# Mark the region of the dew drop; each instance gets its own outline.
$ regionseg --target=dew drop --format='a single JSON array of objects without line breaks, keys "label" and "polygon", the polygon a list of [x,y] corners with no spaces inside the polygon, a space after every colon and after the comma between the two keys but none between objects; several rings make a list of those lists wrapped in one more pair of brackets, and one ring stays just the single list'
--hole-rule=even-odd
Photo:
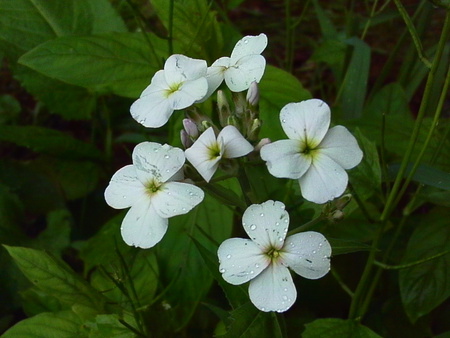
[{"label": "dew drop", "polygon": [[170,173],[170,170],[168,169],[166,169],[166,173]]},{"label": "dew drop", "polygon": [[122,198],[125,199],[128,197],[124,195],[123,194]]},{"label": "dew drop", "polygon": [[323,245],[323,243],[319,243],[319,247],[322,247]]},{"label": "dew drop", "polygon": [[256,230],[257,226],[254,224],[253,223],[250,227],[251,230]]},{"label": "dew drop", "polygon": [[313,250],[312,253],[315,254],[317,253],[316,250]]},{"label": "dew drop", "polygon": [[260,265],[257,263],[255,264],[255,268],[259,268]]},{"label": "dew drop", "polygon": [[295,246],[295,245],[292,241],[290,244],[290,247],[294,248]]},{"label": "dew drop", "polygon": [[285,295],[281,298],[285,301],[289,300],[287,299],[289,298]]},{"label": "dew drop", "polygon": [[221,272],[219,273],[224,273],[226,270],[223,268],[219,270]]},{"label": "dew drop", "polygon": [[265,307],[261,307],[261,311],[265,311]]},{"label": "dew drop", "polygon": [[263,217],[264,217],[264,213],[261,213],[260,216]]},{"label": "dew drop", "polygon": [[166,154],[164,157],[166,159],[168,159],[170,156]]},{"label": "dew drop", "polygon": [[158,150],[160,149],[156,148],[155,147],[154,152],[158,152]]},{"label": "dew drop", "polygon": [[284,222],[287,223],[288,223],[288,219],[285,219]]},{"label": "dew drop", "polygon": [[252,270],[251,269],[250,274],[254,274],[254,271]]},{"label": "dew drop", "polygon": [[282,242],[283,241],[283,237],[279,237],[278,240],[278,241]]},{"label": "dew drop", "polygon": [[186,208],[184,207],[183,206],[182,211],[186,211]]},{"label": "dew drop", "polygon": [[284,119],[282,119],[282,123],[286,123],[286,120]]},{"label": "dew drop", "polygon": [[286,292],[289,290],[286,288],[283,289],[285,293]]},{"label": "dew drop", "polygon": [[229,253],[226,257],[228,259],[230,259],[232,257]]},{"label": "dew drop", "polygon": [[244,44],[248,44],[248,40],[244,40],[244,42],[243,40]]},{"label": "dew drop", "polygon": [[281,224],[278,222],[276,222],[275,225],[278,226]]}]

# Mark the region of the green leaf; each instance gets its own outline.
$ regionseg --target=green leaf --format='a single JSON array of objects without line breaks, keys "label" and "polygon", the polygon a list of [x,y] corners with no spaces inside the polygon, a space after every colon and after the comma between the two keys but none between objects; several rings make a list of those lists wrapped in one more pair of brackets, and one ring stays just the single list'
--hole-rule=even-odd
[{"label": "green leaf", "polygon": [[376,145],[375,143],[366,138],[360,130],[356,129],[354,135],[357,139],[360,147],[363,152],[363,159],[355,168],[349,171],[349,177],[353,188],[361,200],[366,200],[374,194],[381,194],[381,184],[382,180],[380,163]]},{"label": "green leaf", "polygon": [[379,119],[379,123],[381,123],[381,115],[399,115],[404,117],[410,119],[411,116],[407,98],[404,90],[399,83],[390,83],[374,94],[373,98],[370,101],[364,111],[364,116],[376,117]]},{"label": "green leaf", "polygon": [[333,238],[327,237],[327,239],[330,243],[332,247],[332,254],[333,256],[355,252],[362,251],[370,251],[371,247],[372,246],[356,241],[343,239]]},{"label": "green leaf", "polygon": [[95,316],[95,322],[90,322],[86,324],[87,328],[89,331],[89,338],[102,338],[106,337],[125,338],[133,338],[137,335],[129,329],[120,322],[121,318],[116,314],[104,314]]},{"label": "green leaf", "polygon": [[23,274],[34,284],[44,292],[55,297],[68,306],[79,304],[95,310],[102,311],[104,304],[104,299],[99,293],[83,280],[64,262],[47,253],[33,249],[18,247],[4,246],[19,267]]},{"label": "green leaf", "polygon": [[371,49],[365,42],[355,37],[347,39],[346,43],[353,46],[353,52],[342,85],[342,107],[343,117],[346,119],[353,119],[361,117],[365,100],[370,67]]},{"label": "green leaf", "polygon": [[[166,300],[172,308],[170,311],[175,318],[176,330],[184,326],[193,314],[198,303],[210,288],[212,280],[212,275],[205,267],[204,261],[191,238],[197,238],[209,250],[213,251],[216,243],[220,243],[231,236],[233,212],[229,209],[207,195],[201,204],[188,214],[171,218],[169,222],[169,229],[160,244],[156,247],[163,280],[167,281],[170,286],[166,293]],[[208,234],[211,239],[205,240],[203,234]]]},{"label": "green leaf", "polygon": [[282,107],[291,102],[299,102],[311,98],[310,92],[304,88],[299,80],[291,74],[281,69],[268,65],[266,68],[264,75],[259,85],[260,94],[261,98],[260,103],[260,117],[263,123],[261,131],[261,136],[270,138],[273,140],[285,137],[281,127],[279,117],[279,113]]},{"label": "green leaf", "polygon": [[[176,1],[158,0],[150,0],[158,16],[169,33],[172,23],[172,37],[174,45],[174,52],[184,54],[190,56],[195,54],[195,57],[204,59],[211,63],[221,56],[222,56],[223,42],[222,34],[214,12],[210,10],[210,3],[205,0],[180,0]],[[171,17],[171,2],[173,5],[173,17]]]},{"label": "green leaf", "polygon": [[0,124],[6,124],[12,121],[15,122],[17,119],[21,110],[21,108],[20,104],[13,96],[9,95],[1,95],[0,98]]},{"label": "green leaf", "polygon": [[32,246],[35,248],[44,249],[49,251],[53,254],[60,256],[63,250],[70,246],[70,236],[72,220],[72,217],[70,213],[67,209],[61,209],[59,210],[51,211],[47,216],[47,223],[46,227],[39,235],[39,236],[32,241]]},{"label": "green leaf", "polygon": [[65,133],[52,129],[35,126],[0,126],[0,140],[11,142],[17,145],[26,147],[34,151],[49,155],[58,156],[62,158],[75,159],[87,159],[98,160],[102,158],[102,155],[100,151],[92,145],[73,138]]},{"label": "green leaf", "polygon": [[324,319],[318,319],[312,322],[305,325],[305,330],[302,335],[302,337],[307,338],[315,338],[319,337],[324,338],[339,338],[343,337],[350,338],[379,338],[381,337],[370,329],[349,319],[348,320],[333,318],[328,318]]},{"label": "green leaf", "polygon": [[113,7],[111,2],[107,0],[91,0],[87,2],[91,8],[92,18],[93,18],[92,27],[92,33],[94,34],[112,32],[126,32],[127,28],[124,22]]},{"label": "green leaf", "polygon": [[[420,164],[417,168],[412,178],[413,181],[426,185],[441,189],[448,191],[450,190],[450,173],[448,173],[438,169],[425,164]],[[394,164],[389,166],[388,170],[390,178],[395,178],[396,175],[400,167],[400,164]],[[412,165],[408,165],[407,169],[404,176],[408,176],[411,169],[412,169]]]},{"label": "green leaf", "polygon": [[314,9],[320,24],[321,32],[324,37],[328,39],[332,39],[336,37],[338,33],[335,27],[329,18],[320,5],[318,0],[313,0]]},{"label": "green leaf", "polygon": [[219,336],[225,338],[235,338],[272,337],[283,337],[283,333],[275,313],[260,312],[252,303],[249,302],[230,312],[229,325],[228,325],[226,334]]},{"label": "green leaf", "polygon": [[151,78],[160,67],[160,57],[165,54],[161,50],[162,40],[153,35],[147,35],[155,49],[150,48],[142,33],[109,33],[108,34],[71,37],[72,36],[62,37],[43,43],[19,58],[20,63],[51,78],[93,90],[101,94],[115,94],[134,98],[139,96],[142,91],[149,83]]},{"label": "green leaf", "polygon": [[85,332],[83,329],[82,322],[78,316],[72,311],[60,311],[62,312],[50,313],[42,313],[30,318],[21,321],[15,325],[2,335],[2,337],[7,338],[25,337],[30,338],[41,338],[56,337],[60,338],[79,337],[85,337]]},{"label": "green leaf", "polygon": [[[450,285],[448,282],[450,279],[450,255],[448,254],[412,267],[401,270],[399,276],[400,293],[405,311],[412,322],[427,314],[439,305],[450,296]],[[433,212],[423,217],[409,240],[405,255],[401,263],[405,264],[421,260],[427,257],[430,257],[450,249],[450,228],[448,225],[448,220],[450,216],[450,212],[446,209],[440,210],[436,208]]]},{"label": "green leaf", "polygon": [[0,183],[0,243],[8,244],[10,245],[17,244],[24,240],[25,236],[21,229],[21,225],[24,220],[24,209],[21,201],[18,196],[12,193],[8,187]]}]

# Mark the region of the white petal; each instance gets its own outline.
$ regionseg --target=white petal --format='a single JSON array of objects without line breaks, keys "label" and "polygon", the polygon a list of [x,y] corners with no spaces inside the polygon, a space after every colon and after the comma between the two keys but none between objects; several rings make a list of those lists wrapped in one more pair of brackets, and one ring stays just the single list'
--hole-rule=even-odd
[{"label": "white petal", "polygon": [[133,161],[139,180],[145,185],[155,178],[160,183],[165,182],[177,173],[183,165],[185,161],[184,153],[181,149],[172,147],[166,144],[162,145],[158,143],[150,142],[142,142],[134,148],[132,156]]},{"label": "white petal", "polygon": [[300,153],[300,142],[297,140],[292,140],[282,140],[267,144],[262,147],[260,151],[261,158],[265,161],[268,169],[271,174],[276,177],[283,178],[298,179],[307,171],[311,164],[312,159],[311,156],[306,156]]},{"label": "white petal", "polygon": [[224,151],[223,158],[235,158],[247,155],[249,153],[253,150],[253,146],[243,137],[236,127],[229,125],[221,130],[219,134],[217,139],[223,144]]},{"label": "white petal", "polygon": [[218,248],[219,270],[226,281],[231,284],[236,285],[242,284],[259,275],[269,264],[270,260],[261,250],[257,245],[250,240],[239,238],[232,238],[224,241]]},{"label": "white petal", "polygon": [[217,142],[216,137],[214,131],[212,127],[210,127],[200,135],[200,136],[192,146],[185,151],[185,155],[188,160],[196,169],[205,180],[205,181],[209,182],[209,181],[217,169],[221,156],[213,157],[212,158],[211,149],[217,146]]},{"label": "white petal", "polygon": [[335,198],[340,196],[346,189],[348,181],[348,175],[342,167],[326,155],[319,154],[315,154],[312,165],[305,174],[299,180],[302,195],[305,199],[318,204],[322,204]]},{"label": "white petal", "polygon": [[359,164],[363,157],[363,153],[359,147],[355,137],[343,126],[335,126],[328,131],[325,137],[320,144],[318,148],[320,148],[320,152],[328,156],[340,165],[345,169],[350,169]]},{"label": "white petal", "polygon": [[167,123],[170,117],[173,113],[173,108],[171,107],[171,103],[167,98],[166,94],[166,90],[159,90],[147,94],[147,95],[140,98],[133,103],[130,108],[130,112],[133,118],[139,123],[146,127],[153,128],[157,128],[162,126]]},{"label": "white petal", "polygon": [[290,236],[286,239],[285,244],[282,250],[281,258],[282,262],[302,277],[310,279],[317,279],[323,277],[330,269],[331,246],[325,237],[320,233],[312,231],[308,231]]},{"label": "white petal", "polygon": [[228,57],[222,57],[214,62],[207,70],[206,78],[208,83],[208,89],[206,94],[204,98],[198,101],[201,102],[205,100],[210,97],[213,93],[221,84],[224,79],[224,73],[229,66],[229,62],[230,58]]},{"label": "white petal", "polygon": [[171,103],[171,107],[176,110],[183,109],[188,107],[198,100],[202,99],[206,95],[208,88],[207,78],[203,77],[198,79],[184,82],[182,86],[177,91],[172,93],[168,98]]},{"label": "white petal", "polygon": [[261,35],[255,36],[246,36],[237,42],[231,54],[231,65],[235,64],[239,59],[245,56],[257,54],[261,54],[266,47],[268,42],[267,36],[263,33],[259,34]]},{"label": "white petal", "polygon": [[121,230],[122,236],[124,240],[128,245],[143,248],[150,248],[157,244],[163,237],[167,230],[168,220],[160,217],[154,209],[147,195],[136,202],[130,209],[126,215],[122,223]]},{"label": "white petal", "polygon": [[290,139],[296,139],[305,142],[307,141],[309,146],[313,148],[317,146],[321,142],[329,128],[330,120],[330,110],[327,104],[321,100],[317,99],[311,99],[296,103],[290,103],[283,107],[280,114],[280,118],[283,130]]},{"label": "white petal", "polygon": [[266,312],[272,311],[283,312],[289,309],[294,303],[297,296],[297,292],[288,268],[277,262],[274,262],[257,277],[250,282],[249,289],[249,294],[251,302],[259,309]]},{"label": "white petal", "polygon": [[260,55],[252,55],[250,56],[246,56],[242,58],[236,63],[226,70],[224,75],[226,84],[231,91],[236,92],[240,92],[248,89],[252,82],[260,82],[265,70],[266,61],[264,57]]},{"label": "white petal", "polygon": [[187,80],[194,80],[206,76],[207,68],[207,64],[205,60],[195,59],[190,58],[186,56],[178,54],[174,54],[169,57],[166,61],[164,67],[164,73],[167,84],[178,84],[183,82]]},{"label": "white petal", "polygon": [[166,182],[152,197],[152,204],[158,215],[164,218],[172,217],[178,215],[185,214],[190,211],[204,199],[204,192],[199,188],[191,184],[178,182]]},{"label": "white petal", "polygon": [[251,239],[264,250],[272,248],[280,249],[283,245],[289,224],[289,215],[285,210],[284,204],[278,201],[269,200],[261,204],[254,204],[247,208],[242,217],[242,222],[245,230]]},{"label": "white petal", "polygon": [[132,165],[128,165],[118,170],[114,175],[113,175],[109,184],[105,191],[104,196],[108,205],[116,209],[121,209],[130,207],[140,198],[145,194],[145,187],[139,180],[137,176],[135,167]]}]

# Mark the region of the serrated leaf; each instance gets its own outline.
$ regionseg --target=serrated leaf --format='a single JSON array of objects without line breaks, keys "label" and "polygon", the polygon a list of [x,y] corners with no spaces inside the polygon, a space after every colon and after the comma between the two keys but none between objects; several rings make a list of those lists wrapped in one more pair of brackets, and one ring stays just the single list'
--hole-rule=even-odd
[{"label": "serrated leaf", "polygon": [[101,94],[112,94],[135,98],[148,86],[152,77],[161,67],[161,57],[166,54],[161,49],[165,42],[153,35],[147,35],[153,46],[149,47],[147,40],[141,33],[110,33],[106,34],[77,37],[68,36],[54,39],[41,44],[21,57],[18,62],[51,78],[71,84],[91,89]]},{"label": "serrated leaf", "polygon": [[[435,308],[450,296],[450,255],[448,254],[412,267],[401,270],[399,274],[399,283],[401,296],[403,305],[408,316],[412,322],[425,315]],[[423,217],[409,240],[405,255],[402,261],[403,264],[422,260],[450,249],[450,228],[448,225],[448,221],[450,214],[446,209],[440,211],[437,209],[432,213]]]},{"label": "serrated leaf", "polygon": [[302,337],[307,338],[340,338],[344,337],[349,338],[382,338],[380,336],[367,327],[355,322],[355,321],[348,319],[348,320],[333,318],[327,318],[325,319],[318,319],[312,322],[305,325],[305,330],[302,334]]},{"label": "serrated leaf", "polygon": [[60,338],[69,337],[82,337],[86,335],[82,325],[83,323],[77,315],[71,311],[60,311],[62,312],[50,313],[42,313],[30,318],[21,321],[15,325],[2,335],[2,337],[9,338],[23,337],[32,338],[41,338],[56,337]]},{"label": "serrated leaf", "polygon": [[33,249],[21,247],[4,246],[19,267],[23,274],[34,284],[41,290],[57,298],[63,303],[69,306],[76,304],[80,304],[86,307],[102,311],[104,304],[104,298],[94,289],[82,279],[64,262],[45,252]]},{"label": "serrated leaf", "polygon": [[26,147],[34,151],[49,155],[58,156],[62,158],[75,159],[91,159],[96,161],[102,158],[102,155],[100,151],[92,145],[73,138],[66,134],[57,130],[34,126],[0,126],[0,140],[11,142],[20,146]]},{"label": "serrated leaf", "polygon": [[249,302],[230,312],[229,324],[225,335],[218,336],[224,338],[239,338],[268,337],[283,337],[283,333],[275,313],[260,312],[252,303]]}]

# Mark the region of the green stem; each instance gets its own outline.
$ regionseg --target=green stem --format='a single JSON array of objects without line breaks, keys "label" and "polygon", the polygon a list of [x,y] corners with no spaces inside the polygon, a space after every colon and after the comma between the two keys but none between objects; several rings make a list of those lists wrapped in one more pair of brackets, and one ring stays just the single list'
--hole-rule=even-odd
[{"label": "green stem", "polygon": [[169,0],[169,14],[168,33],[168,43],[169,55],[172,55],[173,53],[173,28],[174,8],[174,0]]},{"label": "green stem", "polygon": [[361,40],[364,40],[371,22],[373,17],[374,17],[376,7],[378,3],[378,0],[375,0],[371,9],[371,12],[369,18],[366,23],[364,27],[364,29],[361,36]]},{"label": "green stem", "polygon": [[374,264],[385,270],[397,270],[404,269],[419,265],[424,263],[435,259],[450,253],[450,249],[445,251],[426,258],[417,261],[399,265],[388,265],[378,261],[374,261]]},{"label": "green stem", "polygon": [[330,268],[332,269],[330,270],[333,276],[337,282],[346,293],[352,298],[353,298],[354,294],[351,290],[342,280],[340,276],[334,268]]}]

